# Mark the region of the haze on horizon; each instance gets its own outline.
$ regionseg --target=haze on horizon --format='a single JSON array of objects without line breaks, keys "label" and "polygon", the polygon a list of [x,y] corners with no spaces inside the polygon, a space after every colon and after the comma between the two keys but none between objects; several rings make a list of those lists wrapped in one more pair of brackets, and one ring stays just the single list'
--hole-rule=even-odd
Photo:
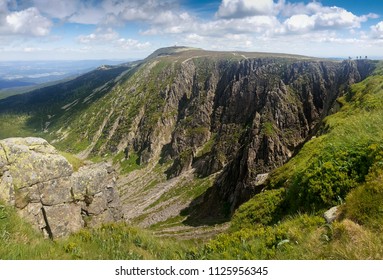
[{"label": "haze on horizon", "polygon": [[366,1],[318,0],[197,0],[87,0],[0,0],[0,60],[68,60],[91,59],[125,59],[142,58],[159,48],[167,46],[182,45],[212,50],[228,50],[287,53],[321,57],[353,57],[357,56],[382,57],[383,37],[383,2],[370,0]]}]

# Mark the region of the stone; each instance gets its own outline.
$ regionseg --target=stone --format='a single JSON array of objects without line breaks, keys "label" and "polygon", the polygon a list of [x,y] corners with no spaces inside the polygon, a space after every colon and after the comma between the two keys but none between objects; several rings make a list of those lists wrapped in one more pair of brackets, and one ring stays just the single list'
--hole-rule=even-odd
[{"label": "stone", "polygon": [[90,205],[86,209],[90,216],[91,215],[98,215],[100,214],[107,209],[108,205],[106,196],[101,192],[102,193],[99,193],[94,196],[92,201]]},{"label": "stone", "polygon": [[1,141],[1,144],[8,158],[9,168],[13,178],[13,184],[15,189],[19,189],[31,186],[40,182],[45,182],[53,179],[72,175],[73,170],[72,167],[67,160],[56,152],[52,146],[49,146],[45,140],[40,140],[37,138],[10,138]]},{"label": "stone", "polygon": [[81,206],[74,204],[58,204],[60,205],[48,206],[43,206],[43,213],[47,222],[47,229],[49,234],[51,238],[58,238],[62,237],[67,236],[71,233],[78,231],[84,226],[84,222],[81,215]]},{"label": "stone", "polygon": [[71,180],[68,177],[60,178],[46,182],[38,184],[39,188],[41,201],[43,205],[51,206],[54,205],[65,203],[72,201],[71,190],[71,184],[70,186]]},{"label": "stone", "polygon": [[[81,197],[85,195],[85,194],[89,195],[94,195],[102,191],[106,186],[106,181],[108,177],[107,164],[97,164],[95,165],[82,167],[73,176],[73,184],[72,191],[75,196]],[[84,192],[85,189],[85,193]]]},{"label": "stone", "polygon": [[91,220],[90,225],[99,225],[104,222],[123,220],[122,208],[118,193],[115,188],[115,174],[113,168],[108,164],[103,163],[84,166],[77,172],[73,172],[72,166],[65,158],[58,154],[54,147],[49,145],[44,139],[30,137],[28,138],[13,138],[0,140],[0,199],[12,206],[16,207],[19,214],[32,224],[35,229],[42,231],[46,237],[55,238],[63,237],[75,232],[85,226],[85,221]]},{"label": "stone", "polygon": [[339,218],[340,213],[339,208],[338,206],[335,206],[326,211],[323,215],[324,219],[325,217],[326,222],[330,224]]},{"label": "stone", "polygon": [[96,216],[91,216],[89,222],[88,220],[87,226],[92,228],[97,227],[103,224],[109,223],[115,221],[113,216],[110,210],[109,209]]},{"label": "stone", "polygon": [[11,173],[8,171],[7,171],[1,176],[0,181],[0,199],[4,201],[10,205],[14,206],[15,201],[15,197],[13,183],[13,179]]},{"label": "stone", "polygon": [[1,177],[6,170],[7,172],[7,168],[8,162],[7,157],[3,148],[2,147],[1,145],[0,148],[0,175]]},{"label": "stone", "polygon": [[46,226],[45,220],[43,214],[44,213],[40,210],[42,209],[42,204],[40,203],[29,203],[26,207],[18,211],[18,213],[30,223],[35,228],[40,231],[47,227]]},{"label": "stone", "polygon": [[108,204],[119,199],[119,197],[114,187],[111,187],[109,185],[105,191],[105,193],[107,201]]},{"label": "stone", "polygon": [[87,186],[87,181],[82,177],[80,173],[76,172],[78,173],[74,173],[71,177],[71,189],[72,195],[74,200],[84,200],[86,194]]},{"label": "stone", "polygon": [[255,186],[259,186],[264,185],[267,180],[269,176],[269,173],[265,173],[263,174],[258,174],[255,179],[255,183],[254,181]]}]

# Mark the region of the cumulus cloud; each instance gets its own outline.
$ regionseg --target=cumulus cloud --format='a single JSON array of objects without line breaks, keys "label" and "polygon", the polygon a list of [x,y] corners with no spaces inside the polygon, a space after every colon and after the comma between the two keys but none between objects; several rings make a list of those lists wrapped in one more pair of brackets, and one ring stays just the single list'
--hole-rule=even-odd
[{"label": "cumulus cloud", "polygon": [[383,21],[382,21],[377,24],[373,26],[371,26],[372,35],[374,38],[383,39]]},{"label": "cumulus cloud", "polygon": [[[319,3],[314,2],[304,6],[302,3],[291,6],[290,3],[288,14],[293,14],[288,18],[284,22],[285,32],[292,32],[301,33],[322,30],[329,30],[352,29],[361,27],[361,23],[366,21],[370,18],[373,18],[377,15],[373,14],[358,16],[342,8],[336,7],[329,7],[323,6]],[[298,10],[302,12],[299,14],[294,14]]]},{"label": "cumulus cloud", "polygon": [[41,15],[38,9],[32,7],[24,10],[12,12],[8,11],[7,7],[3,2],[0,6],[1,15],[0,13],[0,34],[5,35],[21,35],[40,36],[44,36],[48,35],[52,26],[52,22],[47,18]]},{"label": "cumulus cloud", "polygon": [[287,29],[288,30],[292,32],[306,32],[312,30],[315,26],[315,19],[305,14],[301,14],[299,15],[294,15],[287,19],[284,23],[284,24]]},{"label": "cumulus cloud", "polygon": [[137,40],[131,39],[121,38],[119,34],[111,28],[104,28],[100,27],[95,30],[95,32],[87,35],[82,35],[78,36],[77,41],[82,44],[89,45],[112,45],[119,48],[124,49],[145,49],[151,46],[149,42],[141,42]]},{"label": "cumulus cloud", "polygon": [[250,0],[223,0],[221,4],[217,13],[216,14],[218,18],[241,18],[249,16],[262,15],[269,15],[273,13],[274,4],[273,0],[256,0],[258,1]]}]

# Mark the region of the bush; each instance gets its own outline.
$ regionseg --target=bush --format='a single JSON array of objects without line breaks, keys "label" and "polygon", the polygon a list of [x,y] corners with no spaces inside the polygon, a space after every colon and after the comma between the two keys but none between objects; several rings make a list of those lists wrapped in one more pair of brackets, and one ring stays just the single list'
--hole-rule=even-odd
[{"label": "bush", "polygon": [[239,207],[235,213],[232,220],[232,230],[237,230],[243,228],[249,228],[254,227],[255,224],[270,225],[278,221],[283,213],[283,204],[285,200],[285,189],[279,189],[275,190],[268,190],[263,192],[256,195],[250,200]]},{"label": "bush", "polygon": [[364,225],[372,229],[378,230],[381,229],[381,225],[383,224],[383,174],[381,174],[373,179],[368,180],[366,183],[353,190],[346,198],[346,203],[344,207],[346,217],[362,225]]},{"label": "bush", "polygon": [[312,211],[336,205],[343,201],[348,193],[354,188],[365,181],[368,174],[375,162],[379,161],[382,149],[381,145],[370,145],[366,144],[365,146],[350,148],[343,150],[338,147],[332,152],[326,151],[315,161],[310,164],[307,169],[297,175],[288,193],[288,200],[292,206],[292,210],[307,210]]}]

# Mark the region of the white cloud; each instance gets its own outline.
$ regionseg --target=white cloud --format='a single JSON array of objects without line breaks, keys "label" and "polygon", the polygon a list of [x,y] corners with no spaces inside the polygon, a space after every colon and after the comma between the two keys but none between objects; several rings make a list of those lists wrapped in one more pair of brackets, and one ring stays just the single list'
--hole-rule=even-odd
[{"label": "white cloud", "polygon": [[186,43],[195,44],[201,43],[205,41],[205,38],[204,37],[199,35],[195,33],[191,33],[193,34],[188,34],[184,40]]},{"label": "white cloud", "polygon": [[315,26],[315,20],[311,17],[307,15],[303,14],[299,14],[301,15],[294,15],[287,19],[284,23],[284,24],[288,31],[300,33],[298,32],[306,32],[312,30]]},{"label": "white cloud", "polygon": [[120,39],[116,41],[116,43],[120,48],[129,50],[136,49],[142,50],[143,49],[147,49],[152,45],[148,42],[142,43],[137,40],[131,39],[120,38]]},{"label": "white cloud", "polygon": [[85,44],[89,46],[100,45],[108,45],[112,47],[116,47],[122,49],[146,49],[151,46],[149,42],[141,42],[137,40],[128,38],[129,39],[121,38],[119,34],[111,28],[102,28],[100,27],[95,30],[95,32],[87,35],[78,36],[77,41],[82,44]]},{"label": "white cloud", "polygon": [[125,1],[117,0],[86,1],[80,0],[32,0],[33,5],[38,8],[41,12],[50,16],[50,17],[73,23],[107,25],[111,26],[116,25],[122,25],[123,22],[132,21],[139,21],[160,24],[172,22],[176,22],[180,18],[180,14],[178,1],[172,0],[148,0],[150,1],[134,0]]},{"label": "white cloud", "polygon": [[52,26],[52,22],[48,19],[40,14],[39,10],[33,7],[24,10],[13,12],[8,12],[2,5],[3,11],[3,15],[0,19],[0,34],[5,35],[15,35],[22,34],[20,35],[39,36],[44,36],[48,35]]},{"label": "white cloud", "polygon": [[37,8],[43,13],[53,18],[61,19],[62,20],[67,19],[76,13],[83,9],[81,2],[82,1],[76,0],[67,0],[63,1],[59,0],[32,0],[32,5]]},{"label": "white cloud", "polygon": [[[292,5],[287,3],[288,10],[284,13],[292,15],[284,21],[285,32],[295,32],[299,33],[323,30],[335,30],[348,29],[350,30],[361,27],[361,23],[366,21],[370,18],[374,18],[377,16],[371,13],[367,15],[357,16],[350,12],[342,8],[336,7],[326,7],[316,2],[314,2],[307,5],[300,3]],[[300,10],[301,14],[294,14]]]},{"label": "white cloud", "polygon": [[249,16],[262,15],[269,15],[273,13],[274,5],[273,0],[256,0],[258,1],[250,0],[223,0],[221,4],[217,13],[216,14],[218,18],[241,18]]},{"label": "white cloud", "polygon": [[336,7],[332,7],[330,11],[324,12],[320,12],[314,15],[315,20],[317,28],[318,27],[341,28],[359,28],[361,23],[361,22],[365,21],[365,18],[359,17],[344,9]]},{"label": "white cloud", "polygon": [[377,24],[373,26],[371,26],[372,36],[375,38],[383,39],[383,21],[382,21]]},{"label": "white cloud", "polygon": [[79,42],[84,44],[95,43],[107,44],[111,41],[119,39],[119,35],[117,32],[110,28],[105,29],[101,28],[97,28],[95,32],[88,35],[81,35],[77,38]]}]

